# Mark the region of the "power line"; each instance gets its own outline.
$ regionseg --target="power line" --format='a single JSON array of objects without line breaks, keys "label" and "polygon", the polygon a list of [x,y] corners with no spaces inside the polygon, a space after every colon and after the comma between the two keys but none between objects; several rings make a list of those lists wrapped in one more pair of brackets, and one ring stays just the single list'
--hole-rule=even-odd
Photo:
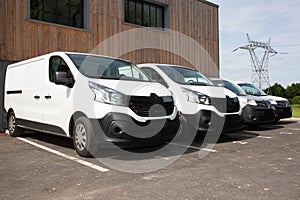
[{"label": "power line", "polygon": [[[249,34],[247,34],[248,44],[237,48],[234,51],[234,52],[240,49],[249,51],[253,67],[253,71],[252,80],[253,83],[258,83],[259,88],[262,89],[264,85],[270,86],[270,82],[268,68],[269,60],[270,56],[273,56],[278,54],[280,52],[278,52],[271,47],[271,38],[266,42],[259,42],[255,41],[250,38]],[[262,49],[264,53],[263,52],[263,56],[260,60],[255,50],[257,50],[258,49]]]}]

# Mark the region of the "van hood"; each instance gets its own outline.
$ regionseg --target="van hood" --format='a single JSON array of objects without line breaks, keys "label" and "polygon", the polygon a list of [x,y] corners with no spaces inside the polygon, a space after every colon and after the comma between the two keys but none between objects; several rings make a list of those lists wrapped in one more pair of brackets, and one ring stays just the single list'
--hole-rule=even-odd
[{"label": "van hood", "polygon": [[239,96],[239,98],[244,99],[250,100],[261,101],[268,101],[268,97],[267,99],[266,96],[258,96],[246,95],[244,96]]},{"label": "van hood", "polygon": [[171,92],[169,90],[159,83],[153,82],[134,81],[120,80],[115,80],[95,79],[90,79],[89,81],[93,82],[106,87],[110,88],[128,96],[151,96],[151,93],[155,93],[158,96],[171,96]]},{"label": "van hood", "polygon": [[258,97],[264,99],[264,100],[269,101],[271,102],[271,104],[276,105],[277,105],[277,101],[283,101],[287,102],[289,101],[285,98],[276,96],[266,95],[268,96],[264,96]]},{"label": "van hood", "polygon": [[274,99],[272,100],[279,101],[289,101],[287,99],[282,97],[277,96],[273,96],[269,95],[267,96],[265,96],[265,98]]},{"label": "van hood", "polygon": [[219,98],[225,98],[225,96],[230,96],[228,97],[233,98],[237,97],[237,95],[229,90],[223,87],[211,86],[200,86],[189,85],[185,86],[182,86],[182,88],[186,88],[191,90],[199,92],[206,95],[210,97]]},{"label": "van hood", "polygon": [[245,96],[238,96],[240,102],[242,106],[243,107],[248,104],[249,100],[252,100],[256,102],[266,101],[270,102],[269,99],[266,98],[262,96],[257,96],[247,95]]}]

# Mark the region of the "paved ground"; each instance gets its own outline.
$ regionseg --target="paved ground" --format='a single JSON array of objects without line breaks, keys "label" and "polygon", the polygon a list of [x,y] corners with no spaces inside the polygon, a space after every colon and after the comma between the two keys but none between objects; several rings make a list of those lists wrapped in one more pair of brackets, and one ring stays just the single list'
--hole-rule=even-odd
[{"label": "paved ground", "polygon": [[[214,148],[215,152],[213,152],[201,160],[198,156],[200,143],[196,142],[182,157],[168,167],[152,173],[134,174],[121,172],[110,168],[92,158],[82,159],[75,154],[71,140],[54,136],[35,133],[29,133],[23,137],[27,141],[31,141],[57,151],[52,153],[16,138],[12,138],[4,134],[0,134],[0,199],[198,199],[300,199],[300,123],[293,120],[287,120],[268,127],[250,128],[245,131],[222,137]],[[109,171],[101,172],[106,167]],[[104,167],[97,170],[97,166]],[[80,164],[82,160],[87,162]],[[53,153],[64,153],[59,155]]]}]

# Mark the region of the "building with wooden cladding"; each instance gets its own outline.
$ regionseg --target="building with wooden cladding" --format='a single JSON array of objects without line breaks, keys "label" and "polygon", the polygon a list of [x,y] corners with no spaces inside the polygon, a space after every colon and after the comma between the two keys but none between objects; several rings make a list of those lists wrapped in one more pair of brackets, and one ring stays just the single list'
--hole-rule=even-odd
[{"label": "building with wooden cladding", "polygon": [[[188,36],[201,45],[207,52],[211,60],[204,65],[197,63],[197,69],[209,76],[219,76],[219,51],[218,6],[207,1],[203,0],[0,0],[0,102],[3,111],[3,98],[5,70],[8,64],[55,51],[90,52],[100,43],[113,35],[138,28],[146,28],[150,34],[161,41],[168,42],[170,49],[180,49],[187,52],[192,52],[188,45],[183,49],[178,43],[171,40],[172,36],[168,30],[172,30],[177,31]],[[137,63],[165,63],[192,67],[191,63],[183,57],[167,51],[151,48],[153,49],[139,49],[122,55],[121,58]],[[3,124],[2,114],[0,114],[0,132],[6,125]],[[200,54],[199,57],[208,57],[204,54]]]},{"label": "building with wooden cladding", "polygon": [[[207,1],[201,0],[0,0],[0,61],[19,61],[40,55],[55,51],[64,51],[89,52],[98,44],[104,40],[117,33],[135,28],[146,27],[151,30],[151,33],[168,39],[168,31],[164,31],[164,27],[187,35],[192,38],[203,46],[211,57],[217,67],[219,66],[219,46],[218,23],[218,6]],[[129,60],[135,63],[143,63],[147,62],[164,63],[183,65],[190,65],[187,61],[179,56],[164,51],[152,49],[141,49],[122,56],[122,58]],[[200,71],[207,75],[214,76],[218,76],[218,70],[200,66]]]}]

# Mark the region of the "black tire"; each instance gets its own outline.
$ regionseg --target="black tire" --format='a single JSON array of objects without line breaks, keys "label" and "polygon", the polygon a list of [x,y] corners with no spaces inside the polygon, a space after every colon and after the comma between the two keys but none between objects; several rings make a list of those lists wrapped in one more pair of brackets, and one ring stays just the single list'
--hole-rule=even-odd
[{"label": "black tire", "polygon": [[24,131],[25,130],[19,127],[18,126],[16,122],[16,118],[14,112],[10,112],[8,116],[8,129],[10,136],[14,137],[18,137],[22,135],[23,135]]},{"label": "black tire", "polygon": [[79,156],[86,157],[90,157],[98,151],[98,147],[93,137],[94,133],[92,125],[90,121],[90,120],[85,117],[79,117],[75,122],[73,130],[73,141],[74,147]]}]

